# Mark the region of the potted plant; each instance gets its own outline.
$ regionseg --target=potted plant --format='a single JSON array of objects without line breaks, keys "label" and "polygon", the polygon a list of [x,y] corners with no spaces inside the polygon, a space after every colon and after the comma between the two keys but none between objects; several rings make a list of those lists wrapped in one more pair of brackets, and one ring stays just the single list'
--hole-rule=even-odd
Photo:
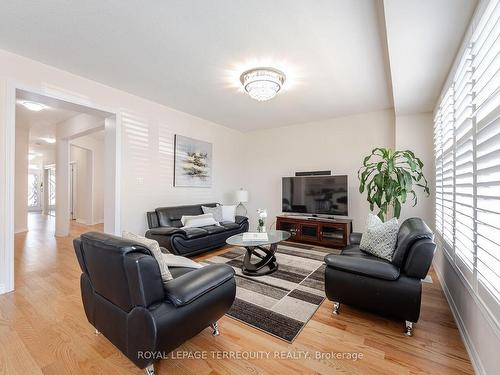
[{"label": "potted plant", "polygon": [[401,206],[407,201],[408,195],[411,195],[414,207],[417,203],[417,197],[413,187],[417,186],[422,188],[428,197],[430,193],[427,181],[422,170],[424,163],[409,150],[401,151],[396,151],[386,148],[375,148],[370,155],[366,156],[363,161],[363,165],[358,172],[358,177],[360,181],[359,192],[363,193],[366,189],[367,197],[372,212],[377,205],[379,211],[377,215],[383,222],[388,215],[389,209],[393,209],[394,217],[399,218],[401,211]]}]

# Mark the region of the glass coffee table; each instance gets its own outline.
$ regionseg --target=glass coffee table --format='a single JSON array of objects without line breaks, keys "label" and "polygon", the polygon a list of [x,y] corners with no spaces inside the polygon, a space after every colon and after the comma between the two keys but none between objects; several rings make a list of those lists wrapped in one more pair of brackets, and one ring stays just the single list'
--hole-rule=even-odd
[{"label": "glass coffee table", "polygon": [[[243,241],[243,234],[238,234],[230,237],[226,240],[227,244],[231,245],[244,247],[247,251],[243,260],[242,273],[249,276],[261,276],[269,274],[276,271],[278,268],[278,264],[276,260],[275,253],[277,249],[277,245],[282,241],[289,239],[291,235],[289,232],[278,230],[267,232],[268,236],[268,240],[252,241]],[[252,261],[252,257],[258,258],[257,262],[253,263]]]}]

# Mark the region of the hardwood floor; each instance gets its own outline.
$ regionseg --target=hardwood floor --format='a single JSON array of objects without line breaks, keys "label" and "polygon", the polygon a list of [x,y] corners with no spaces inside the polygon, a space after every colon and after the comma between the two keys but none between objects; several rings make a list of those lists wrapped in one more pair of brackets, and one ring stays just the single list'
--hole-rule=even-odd
[{"label": "hardwood floor", "polygon": [[[401,322],[394,322],[343,305],[339,316],[332,316],[332,303],[326,300],[293,343],[289,344],[226,316],[219,321],[221,336],[213,337],[208,328],[177,349],[175,354],[194,353],[207,356],[207,359],[166,359],[156,363],[157,374],[367,374],[472,374],[473,370],[436,276],[432,270],[433,284],[424,283],[422,311],[420,321],[415,326],[414,336],[410,338],[403,336]],[[16,291],[0,296],[0,374],[142,374],[137,368],[101,335],[94,335],[94,328],[86,321],[80,297],[79,281],[80,271],[72,246],[72,239],[90,228],[79,224],[72,224],[70,238],[55,238],[53,234],[53,218],[40,215],[31,215],[29,221],[30,232],[15,237],[15,275]],[[327,358],[330,352],[362,353],[363,357],[355,361]],[[299,357],[286,359],[290,355],[301,352],[308,353],[312,358]],[[244,355],[245,359],[220,359],[224,352],[228,356]],[[269,354],[270,358],[246,358],[256,353]],[[208,257],[227,250],[223,249],[198,258]],[[317,351],[324,358],[315,358]],[[103,230],[100,225],[91,230]]]}]

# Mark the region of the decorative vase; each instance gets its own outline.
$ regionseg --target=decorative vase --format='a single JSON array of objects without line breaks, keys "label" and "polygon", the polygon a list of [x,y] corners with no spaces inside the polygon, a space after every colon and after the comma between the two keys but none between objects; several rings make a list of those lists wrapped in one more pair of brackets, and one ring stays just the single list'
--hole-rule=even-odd
[{"label": "decorative vase", "polygon": [[265,219],[266,217],[267,219],[267,210],[265,209],[259,209],[257,210],[258,216],[258,222],[257,231],[260,232],[266,232]]}]

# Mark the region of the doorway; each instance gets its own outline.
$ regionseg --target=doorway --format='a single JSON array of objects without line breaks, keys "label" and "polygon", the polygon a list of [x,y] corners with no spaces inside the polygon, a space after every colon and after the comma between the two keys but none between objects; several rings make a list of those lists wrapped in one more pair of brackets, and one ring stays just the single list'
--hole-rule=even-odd
[{"label": "doorway", "polygon": [[[35,173],[28,173],[27,168],[23,178],[25,182],[18,184],[15,166],[16,156],[16,121],[19,117],[16,112],[17,105],[24,101],[34,102],[44,108],[80,112],[89,117],[101,117],[101,130],[105,132],[106,156],[103,167],[106,171],[105,196],[104,231],[115,234],[120,233],[120,165],[121,151],[120,147],[121,119],[115,112],[103,110],[87,101],[83,104],[73,97],[66,101],[68,94],[62,92],[58,95],[53,93],[49,95],[19,86],[13,82],[9,82],[5,88],[6,92],[3,114],[6,120],[5,137],[0,138],[1,147],[0,151],[7,162],[5,170],[5,185],[1,188],[3,191],[5,215],[0,222],[0,269],[0,293],[11,291],[14,287],[14,246],[16,193],[18,189],[26,191],[26,196],[20,200],[26,214],[46,215],[53,218],[46,223],[54,223],[55,235],[69,235],[70,209],[69,189],[70,185],[69,144],[73,138],[84,135],[89,131],[89,127],[81,126],[77,132],[57,134],[57,139],[41,135],[45,143],[54,144],[57,156],[55,168],[46,168],[47,162]],[[62,227],[62,231],[57,232],[58,225]],[[51,113],[48,109],[39,113]],[[21,159],[28,159],[27,154]],[[29,215],[19,215],[25,218]],[[29,200],[28,190],[31,194]]]}]

